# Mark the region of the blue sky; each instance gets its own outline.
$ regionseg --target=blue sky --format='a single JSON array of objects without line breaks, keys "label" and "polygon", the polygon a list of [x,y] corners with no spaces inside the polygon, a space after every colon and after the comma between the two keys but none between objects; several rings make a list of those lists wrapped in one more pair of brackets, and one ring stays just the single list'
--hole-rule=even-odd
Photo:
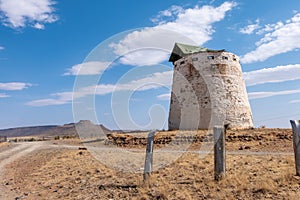
[{"label": "blue sky", "polygon": [[[194,45],[204,46],[213,49],[225,49],[240,56],[248,93],[253,114],[255,126],[280,127],[289,127],[289,119],[300,119],[300,1],[261,1],[257,0],[221,1],[195,1],[191,0],[165,1],[101,1],[91,0],[87,1],[17,0],[0,0],[0,111],[0,129],[12,127],[37,125],[70,123],[79,119],[90,119],[96,123],[101,123],[113,129],[150,128],[165,128],[169,106],[169,97],[172,74],[172,65],[166,61],[175,41],[185,42],[192,41]],[[95,87],[80,86],[74,96],[74,86],[82,81],[86,81]],[[162,33],[158,30],[166,30],[175,34]],[[129,110],[130,116],[123,113]]]}]

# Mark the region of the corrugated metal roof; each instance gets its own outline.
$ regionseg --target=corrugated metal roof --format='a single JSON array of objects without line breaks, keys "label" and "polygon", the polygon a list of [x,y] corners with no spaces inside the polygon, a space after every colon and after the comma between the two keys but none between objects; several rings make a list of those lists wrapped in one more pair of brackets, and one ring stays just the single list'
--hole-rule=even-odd
[{"label": "corrugated metal roof", "polygon": [[180,59],[181,58],[186,56],[192,54],[200,52],[222,52],[226,51],[224,49],[220,50],[212,50],[207,48],[196,46],[184,44],[179,43],[175,43],[175,44],[170,57],[169,60],[169,62],[174,62]]}]

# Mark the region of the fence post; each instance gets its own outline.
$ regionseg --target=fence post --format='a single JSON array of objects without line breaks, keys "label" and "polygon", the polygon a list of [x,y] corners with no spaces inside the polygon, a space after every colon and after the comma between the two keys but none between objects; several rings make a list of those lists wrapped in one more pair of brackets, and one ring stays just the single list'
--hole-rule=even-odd
[{"label": "fence post", "polygon": [[300,120],[290,120],[291,126],[292,126],[293,134],[293,144],[295,160],[296,174],[298,176],[300,176]]},{"label": "fence post", "polygon": [[144,169],[144,181],[148,180],[148,179],[150,176],[152,171],[153,157],[153,150],[154,138],[156,131],[151,131],[148,135],[147,141],[146,152],[145,162]]},{"label": "fence post", "polygon": [[218,181],[224,178],[225,178],[226,165],[225,162],[225,131],[224,127],[216,127],[218,126],[214,127],[214,169],[215,173],[214,177],[216,181]]}]

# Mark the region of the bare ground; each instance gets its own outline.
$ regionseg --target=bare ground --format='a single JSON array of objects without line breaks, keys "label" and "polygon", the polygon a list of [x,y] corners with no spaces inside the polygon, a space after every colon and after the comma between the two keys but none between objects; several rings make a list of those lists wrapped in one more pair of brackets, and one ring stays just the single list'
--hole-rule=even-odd
[{"label": "bare ground", "polygon": [[[197,143],[190,149],[173,162],[153,172],[150,180],[144,183],[142,174],[137,172],[133,173],[117,171],[108,164],[121,160],[120,156],[112,157],[108,160],[98,160],[88,151],[78,148],[79,142],[61,141],[53,143],[26,143],[10,147],[0,147],[1,184],[0,189],[2,195],[10,191],[10,195],[3,199],[59,199],[298,199],[300,192],[300,178],[295,176],[294,158],[292,150],[291,130],[273,129],[255,130],[243,132],[228,132],[227,137],[226,178],[219,182],[214,181],[213,162],[213,154],[202,156],[197,153]],[[103,145],[103,152],[110,152],[109,145]],[[175,152],[165,152],[168,157]],[[145,151],[143,146],[138,145],[141,151]],[[12,156],[8,158],[8,151]]]}]

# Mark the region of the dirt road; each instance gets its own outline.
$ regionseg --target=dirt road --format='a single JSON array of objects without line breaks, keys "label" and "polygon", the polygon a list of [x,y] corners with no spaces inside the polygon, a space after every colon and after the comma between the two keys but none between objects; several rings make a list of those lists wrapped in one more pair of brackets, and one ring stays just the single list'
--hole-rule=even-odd
[{"label": "dirt road", "polygon": [[[3,151],[0,152],[0,180],[4,180],[3,175],[4,177],[5,171],[5,166],[10,163],[17,159],[30,153],[36,150],[43,148],[43,147],[45,143],[43,142],[27,143],[23,142],[25,143],[20,143],[12,144],[7,148]],[[0,198],[1,200],[8,199],[14,199],[15,195],[10,192],[5,186],[3,182],[1,182],[0,187]]]},{"label": "dirt road", "polygon": [[[51,142],[44,141],[40,142],[29,142],[13,143],[9,145],[10,146],[4,148],[4,150],[0,151],[0,180],[2,181],[4,180],[5,170],[5,166],[14,161],[31,153],[42,149],[57,148],[78,148],[77,146],[65,145],[55,145]],[[0,183],[0,200],[13,199],[15,199],[15,194],[14,194],[5,187],[5,183],[1,182]]]}]

